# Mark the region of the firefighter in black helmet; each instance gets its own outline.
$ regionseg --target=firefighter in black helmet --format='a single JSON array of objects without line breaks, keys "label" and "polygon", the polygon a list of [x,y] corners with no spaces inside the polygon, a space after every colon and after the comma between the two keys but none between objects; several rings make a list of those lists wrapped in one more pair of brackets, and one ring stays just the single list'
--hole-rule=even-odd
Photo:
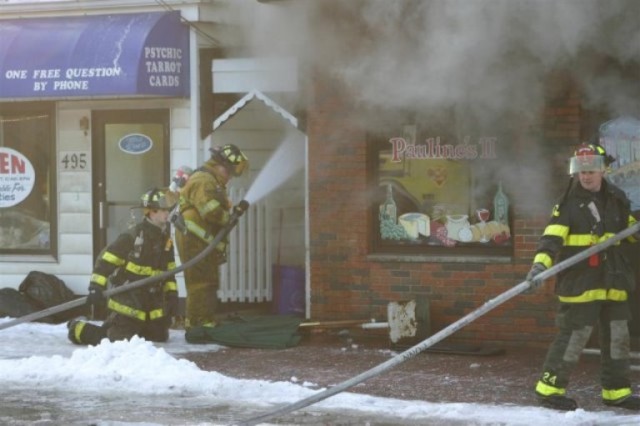
[{"label": "firefighter in black helmet", "polygon": [[[184,222],[185,232],[176,232],[176,242],[181,262],[187,262],[202,252],[228,222],[232,205],[227,195],[227,184],[231,178],[241,176],[248,167],[248,158],[234,145],[228,144],[223,146],[211,148],[211,158],[190,176],[185,185],[180,191],[180,212]],[[187,294],[186,302],[185,325],[186,330],[192,327],[212,327],[216,325],[215,317],[217,302],[217,292],[219,285],[219,265],[226,261],[227,242],[222,240],[209,256],[184,271]]]},{"label": "firefighter in black helmet", "polygon": [[[631,317],[628,299],[635,286],[635,278],[627,254],[629,243],[637,241],[633,236],[625,241],[570,267],[558,274],[555,290],[560,302],[556,320],[559,331],[548,352],[535,392],[541,404],[547,407],[562,410],[576,410],[577,402],[565,395],[570,375],[591,335],[594,327],[599,326],[601,354],[601,397],[605,405],[640,411],[640,397],[633,394],[630,379],[630,339],[628,323]],[[570,160],[569,172],[572,176],[572,182],[563,198],[553,209],[552,216],[541,238],[527,279],[536,287],[542,283],[534,277],[547,268],[615,235],[636,222],[630,211],[630,203],[624,192],[603,179],[607,168],[612,159],[600,145],[582,144]]]},{"label": "firefighter in black helmet", "polygon": [[103,294],[108,285],[117,287],[174,269],[175,265],[173,245],[167,220],[171,208],[164,190],[153,189],[141,195],[140,206],[144,213],[144,219],[133,227],[119,236],[117,240],[107,246],[98,256],[91,279],[87,301],[88,305],[100,305],[106,302],[109,314],[103,325],[98,326],[83,320],[74,320],[69,323],[69,339],[76,344],[97,344],[106,336],[112,341],[128,339],[136,335],[155,342],[164,342],[168,339],[172,316],[177,314],[178,300],[177,285],[174,275],[159,282],[114,295],[107,300]]}]

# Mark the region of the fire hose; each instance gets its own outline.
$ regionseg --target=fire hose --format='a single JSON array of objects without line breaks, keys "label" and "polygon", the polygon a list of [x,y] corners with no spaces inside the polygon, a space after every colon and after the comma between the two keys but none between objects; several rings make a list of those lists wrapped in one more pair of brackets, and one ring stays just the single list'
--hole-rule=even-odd
[{"label": "fire hose", "polygon": [[[526,280],[486,302],[480,307],[426,339],[379,365],[330,388],[311,396],[261,415],[242,421],[237,425],[246,426],[256,425],[272,418],[284,415],[319,402],[380,374],[412,358],[424,350],[447,337],[498,306],[532,287],[533,283]],[[543,281],[595,254],[640,231],[640,221],[610,238],[558,263],[537,275],[536,280]]]},{"label": "fire hose", "polygon": [[[237,224],[239,219],[249,207],[249,203],[245,200],[241,200],[233,209],[228,223],[221,229],[210,243],[198,255],[186,262],[171,270],[117,287],[103,291],[106,297],[129,291],[163,280],[192,266],[206,257],[231,231]],[[8,328],[20,324],[36,320],[86,304],[87,297],[85,296],[77,299],[14,319],[4,323],[0,323],[0,330]]]}]

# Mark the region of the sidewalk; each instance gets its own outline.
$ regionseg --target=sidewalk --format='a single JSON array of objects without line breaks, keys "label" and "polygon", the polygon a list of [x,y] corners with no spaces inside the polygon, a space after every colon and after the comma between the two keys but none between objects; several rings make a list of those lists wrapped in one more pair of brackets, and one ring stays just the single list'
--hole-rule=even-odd
[{"label": "sidewalk", "polygon": [[[396,367],[351,388],[346,391],[398,399],[423,400],[433,402],[456,402],[527,406],[537,406],[533,391],[545,356],[545,351],[513,348],[500,348],[502,351],[490,351],[491,355],[460,355],[422,352]],[[343,330],[317,333],[305,333],[301,343],[295,347],[279,350],[229,348],[209,353],[187,353],[184,357],[196,363],[201,369],[213,371],[236,378],[303,383],[314,389],[337,385],[386,361],[402,351],[391,350],[390,343],[379,337],[353,336]],[[573,376],[567,395],[577,400],[581,409],[592,411],[613,410],[600,402],[599,370],[599,355],[584,354]],[[640,382],[640,373],[632,371],[632,380],[635,390]]]}]

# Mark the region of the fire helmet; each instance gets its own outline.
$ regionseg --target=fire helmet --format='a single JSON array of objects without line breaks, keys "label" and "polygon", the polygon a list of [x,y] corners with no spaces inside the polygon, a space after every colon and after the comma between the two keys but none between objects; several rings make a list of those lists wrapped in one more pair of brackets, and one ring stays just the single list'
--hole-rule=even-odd
[{"label": "fire helmet", "polygon": [[167,199],[165,192],[157,188],[153,188],[142,195],[140,201],[140,207],[144,208],[146,214],[150,210],[156,210],[161,209],[166,210],[170,210],[172,206]]},{"label": "fire helmet", "polygon": [[614,161],[614,158],[608,155],[602,146],[594,144],[583,144],[574,152],[574,156],[570,159],[569,174],[572,175],[581,172],[605,172],[610,163]]},{"label": "fire helmet", "polygon": [[232,144],[227,144],[223,146],[210,148],[211,156],[212,159],[226,168],[232,176],[237,177],[241,175],[248,168],[249,164],[248,160],[244,153],[236,146]]}]

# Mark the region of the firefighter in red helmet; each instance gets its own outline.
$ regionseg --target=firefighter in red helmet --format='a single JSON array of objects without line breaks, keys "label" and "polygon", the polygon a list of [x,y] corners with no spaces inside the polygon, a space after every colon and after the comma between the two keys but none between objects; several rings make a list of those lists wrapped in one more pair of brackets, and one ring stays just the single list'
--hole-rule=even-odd
[{"label": "firefighter in red helmet", "polygon": [[[578,406],[575,400],[565,395],[571,372],[574,368],[595,327],[599,327],[601,354],[601,398],[605,405],[640,411],[640,396],[634,395],[630,381],[630,338],[628,323],[631,317],[628,299],[635,286],[635,278],[629,257],[629,243],[637,241],[633,236],[629,239],[570,267],[557,275],[555,292],[559,299],[559,308],[556,318],[558,332],[548,351],[535,392],[542,406],[562,410],[575,410]],[[563,198],[553,209],[552,216],[540,239],[528,278],[534,288],[542,284],[536,276],[557,262],[561,262],[594,245],[606,240],[635,223],[630,210],[630,203],[624,192],[604,179],[608,164],[613,161],[601,145],[583,144],[574,153],[568,167],[573,180]]]},{"label": "firefighter in red helmet", "polygon": [[[212,157],[191,175],[180,192],[180,202],[179,207],[185,228],[184,232],[176,232],[176,242],[180,259],[184,263],[192,259],[205,250],[221,229],[228,223],[232,206],[227,194],[227,184],[231,178],[241,176],[248,167],[248,159],[236,145],[229,144],[210,149]],[[226,262],[227,241],[221,241],[208,256],[184,271],[185,282],[187,293],[186,301],[185,328],[198,327],[214,327],[216,323],[215,316],[217,304],[217,292],[219,285],[219,265]]]}]

